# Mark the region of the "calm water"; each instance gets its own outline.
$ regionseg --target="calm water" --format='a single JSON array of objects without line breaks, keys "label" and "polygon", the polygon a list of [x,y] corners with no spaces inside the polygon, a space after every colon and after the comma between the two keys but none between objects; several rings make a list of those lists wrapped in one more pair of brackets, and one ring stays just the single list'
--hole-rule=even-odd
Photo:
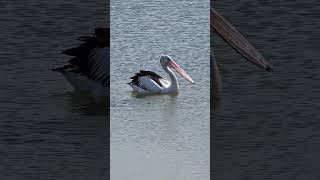
[{"label": "calm water", "polygon": [[230,180],[235,179],[251,180],[256,179],[319,179],[320,123],[319,106],[320,102],[319,83],[320,77],[319,73],[320,65],[319,56],[320,26],[319,15],[320,5],[316,0],[300,2],[290,1],[258,1],[250,0],[244,1],[224,0],[214,2],[214,6],[240,31],[254,44],[275,67],[275,71],[271,73],[265,72],[247,62],[236,53],[225,43],[219,37],[215,38],[215,55],[222,74],[223,86],[222,99],[215,111],[212,136],[213,178]]},{"label": "calm water", "polygon": [[66,2],[61,0],[55,1],[25,1],[17,3],[10,1],[0,1],[0,24],[2,28],[0,35],[0,77],[0,173],[1,179],[105,179],[109,176],[107,169],[109,164],[107,156],[108,140],[107,124],[108,120],[105,104],[94,104],[90,98],[75,94],[70,86],[61,75],[51,71],[49,69],[63,64],[70,58],[59,53],[65,49],[73,47],[79,43],[75,39],[80,35],[85,35],[93,32],[93,28],[97,26],[106,26],[106,1],[87,1],[75,0]]},{"label": "calm water", "polygon": [[[116,46],[112,47],[111,54],[114,59],[111,63],[112,73],[112,132],[112,179],[204,179],[208,179],[209,140],[208,99],[209,76],[208,21],[209,10],[207,1],[193,1],[173,2],[164,0],[155,2],[147,1],[113,2],[112,40]],[[213,179],[319,179],[318,168],[320,144],[319,119],[319,61],[318,43],[320,39],[319,2],[314,0],[302,2],[286,1],[248,1],[223,0],[214,3],[219,12],[235,25],[265,56],[276,68],[272,74],[260,70],[244,60],[219,38],[215,38],[216,58],[219,64],[223,80],[223,99],[216,103],[215,116],[212,122]],[[0,1],[0,24],[3,28],[0,34],[0,76],[0,173],[2,179],[106,179],[109,161],[107,157],[108,141],[107,123],[108,117],[104,103],[99,104],[93,103],[92,99],[73,93],[72,89],[63,77],[49,70],[64,63],[70,58],[59,53],[63,50],[72,47],[78,43],[75,39],[80,35],[91,33],[94,27],[107,25],[106,2],[74,0],[66,2],[59,1],[22,1],[18,4],[11,1]],[[158,60],[161,53],[170,54],[193,78],[198,84],[191,85],[179,77],[181,89],[180,96],[151,96],[138,98],[132,95],[126,83],[131,75],[142,68],[156,71],[163,75]]]},{"label": "calm water", "polygon": [[[181,1],[177,2],[168,0],[153,1],[143,0],[123,1],[119,0],[111,2],[111,115],[111,179],[116,180],[128,179],[135,180],[170,180],[174,179],[179,180],[209,179],[209,67],[209,0],[193,1]],[[179,76],[181,92],[178,96],[161,95],[138,97],[131,93],[131,88],[126,84],[132,75],[142,69],[155,71],[165,76],[159,63],[160,54],[169,54],[181,67],[185,69],[197,83],[192,85]]]}]

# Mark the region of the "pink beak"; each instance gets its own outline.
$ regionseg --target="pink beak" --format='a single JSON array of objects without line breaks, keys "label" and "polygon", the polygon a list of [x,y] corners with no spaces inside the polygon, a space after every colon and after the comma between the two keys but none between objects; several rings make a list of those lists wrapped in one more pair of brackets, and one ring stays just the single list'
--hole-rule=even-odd
[{"label": "pink beak", "polygon": [[271,64],[265,60],[263,56],[255,49],[253,45],[246,40],[234,27],[219,14],[215,9],[211,8],[210,23],[211,27],[225,40],[238,52],[249,61],[254,64],[266,70],[267,71],[272,71],[273,68]]},{"label": "pink beak", "polygon": [[190,82],[194,84],[194,82],[192,78],[176,63],[174,61],[170,61],[169,64],[172,68],[173,68],[183,77]]}]

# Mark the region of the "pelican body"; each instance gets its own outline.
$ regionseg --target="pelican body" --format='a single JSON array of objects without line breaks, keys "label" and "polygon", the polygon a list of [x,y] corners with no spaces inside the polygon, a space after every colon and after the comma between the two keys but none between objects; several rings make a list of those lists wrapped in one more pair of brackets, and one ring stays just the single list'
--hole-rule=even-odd
[{"label": "pelican body", "polygon": [[154,93],[163,94],[175,94],[179,92],[179,87],[178,80],[175,74],[172,70],[172,69],[176,70],[179,74],[187,80],[192,83],[194,83],[194,82],[190,76],[169,56],[167,55],[162,55],[160,59],[160,63],[163,69],[168,75],[170,79],[171,80],[168,80],[155,73],[151,71],[146,71],[142,70],[138,73],[135,74],[135,76],[131,77],[132,81],[128,84],[132,87],[133,91],[134,92],[138,94]]}]

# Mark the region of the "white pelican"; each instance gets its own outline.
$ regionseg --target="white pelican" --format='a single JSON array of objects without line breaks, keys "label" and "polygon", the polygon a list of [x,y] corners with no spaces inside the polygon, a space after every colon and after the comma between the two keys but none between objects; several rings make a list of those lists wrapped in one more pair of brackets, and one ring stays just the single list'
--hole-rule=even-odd
[{"label": "white pelican", "polygon": [[[218,13],[215,9],[211,8],[210,17],[210,24],[213,29],[228,43],[239,53],[250,62],[267,71],[272,71],[273,69],[272,65],[264,59],[262,55],[254,48],[254,46],[249,43],[235,28]],[[213,60],[212,66],[211,68],[213,72],[214,73],[210,73],[213,75],[213,84],[212,82],[213,88],[214,98],[219,98],[221,90],[221,80],[220,75],[217,64],[213,57],[213,54],[210,55]],[[214,51],[212,50],[211,50],[211,54]]]},{"label": "white pelican", "polygon": [[109,28],[95,28],[95,32],[94,36],[82,36],[78,39],[84,43],[75,48],[72,48],[65,51],[63,53],[74,57],[70,60],[68,64],[62,67],[51,69],[54,71],[60,72],[69,82],[75,89],[75,90],[88,93],[95,97],[98,96],[108,96],[109,92],[109,62],[110,32]]},{"label": "white pelican", "polygon": [[144,71],[142,70],[138,73],[134,75],[136,76],[131,77],[132,81],[128,84],[133,88],[133,92],[140,94],[150,93],[169,94],[175,94],[179,92],[179,86],[177,78],[174,73],[170,68],[174,69],[183,77],[187,80],[192,83],[195,83],[192,79],[178,64],[174,62],[170,56],[166,55],[162,55],[160,59],[160,63],[163,69],[168,75],[170,79],[170,81],[153,72],[149,71]]}]

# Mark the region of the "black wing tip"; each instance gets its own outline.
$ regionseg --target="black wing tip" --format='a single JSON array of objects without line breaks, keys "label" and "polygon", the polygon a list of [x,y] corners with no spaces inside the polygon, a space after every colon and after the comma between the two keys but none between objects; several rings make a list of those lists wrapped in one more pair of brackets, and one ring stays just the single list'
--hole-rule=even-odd
[{"label": "black wing tip", "polygon": [[62,67],[58,67],[60,68],[51,68],[52,71],[59,72],[64,72],[64,68]]},{"label": "black wing tip", "polygon": [[63,67],[53,68],[50,70],[60,72],[65,72],[67,70],[74,70],[77,68],[75,66],[71,65],[67,64],[69,65],[61,66]]},{"label": "black wing tip", "polygon": [[102,27],[97,27],[94,29],[95,35],[100,36],[105,36],[109,34],[110,34],[110,28]]},{"label": "black wing tip", "polygon": [[86,35],[88,36],[81,36],[77,38],[77,40],[86,42],[87,41],[88,41],[93,38],[96,38],[93,36]]},{"label": "black wing tip", "polygon": [[268,65],[267,65],[265,69],[265,70],[269,72],[273,72],[274,70],[272,66]]}]

